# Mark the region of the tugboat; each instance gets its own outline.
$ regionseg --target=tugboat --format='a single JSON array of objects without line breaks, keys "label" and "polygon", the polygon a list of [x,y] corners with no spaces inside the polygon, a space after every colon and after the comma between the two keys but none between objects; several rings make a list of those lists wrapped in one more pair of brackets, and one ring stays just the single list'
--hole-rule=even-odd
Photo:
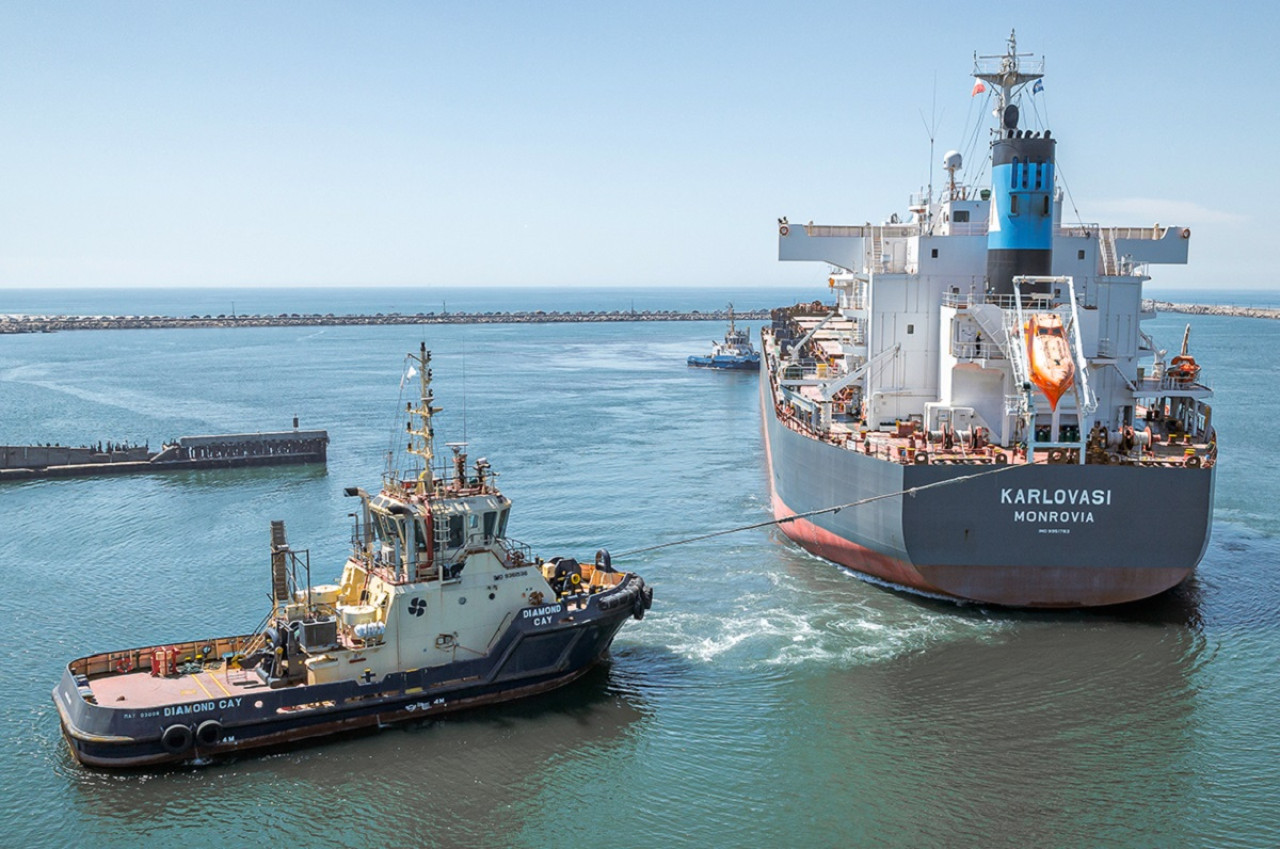
[{"label": "tugboat", "polygon": [[438,412],[431,390],[430,355],[424,344],[409,360],[421,388],[419,404],[407,403],[408,454],[418,457],[409,473],[389,471],[377,496],[351,486],[345,495],[360,498],[350,553],[337,583],[312,585],[309,553],[289,547],[283,522],[272,522],[270,568],[273,603],[262,628],[253,633],[98,653],[70,661],[53,696],[72,755],[85,765],[112,768],[198,761],[529,696],[568,684],[600,661],[627,618],[641,619],[652,602],[652,591],[638,575],[616,570],[604,548],[588,563],[560,556],[544,561],[506,533],[512,502],[499,492],[489,463],[482,458],[468,471],[465,443],[452,443],[452,471],[434,466],[432,417]]},{"label": "tugboat", "polygon": [[753,348],[747,331],[737,329],[734,321],[732,304],[728,304],[729,328],[725,335],[723,342],[713,342],[712,353],[708,356],[688,356],[687,366],[729,370],[758,370],[760,365],[760,353]]}]

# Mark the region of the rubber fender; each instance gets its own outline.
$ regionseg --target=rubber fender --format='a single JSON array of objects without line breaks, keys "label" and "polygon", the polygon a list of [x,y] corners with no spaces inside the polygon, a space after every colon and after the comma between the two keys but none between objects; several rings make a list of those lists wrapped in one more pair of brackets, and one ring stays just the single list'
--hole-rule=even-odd
[{"label": "rubber fender", "polygon": [[202,746],[214,746],[221,742],[223,737],[223,728],[221,724],[218,720],[211,719],[201,722],[197,727],[195,733],[195,738],[198,744]]},{"label": "rubber fender", "polygon": [[165,729],[161,738],[161,742],[166,751],[175,754],[185,751],[192,745],[194,736],[190,726],[175,724]]}]

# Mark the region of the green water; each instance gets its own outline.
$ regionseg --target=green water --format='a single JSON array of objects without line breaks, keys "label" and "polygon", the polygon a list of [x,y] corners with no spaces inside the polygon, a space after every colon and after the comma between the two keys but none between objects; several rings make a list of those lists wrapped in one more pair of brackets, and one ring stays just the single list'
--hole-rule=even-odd
[{"label": "green water", "polygon": [[[657,587],[654,610],[620,632],[610,665],[569,689],[519,704],[270,755],[175,771],[116,775],[82,769],[66,753],[49,693],[67,660],[92,651],[249,630],[268,604],[268,521],[284,518],[294,547],[309,547],[317,581],[340,570],[349,532],[347,485],[376,486],[386,450],[399,440],[401,355],[416,348],[422,331],[399,327],[87,332],[0,339],[0,442],[129,440],[288,427],[293,416],[332,435],[329,468],[289,468],[0,485],[1,614],[8,627],[0,712],[0,846],[515,846],[522,847],[763,846],[1280,846],[1280,731],[1275,727],[1280,683],[1279,465],[1269,443],[1280,415],[1273,384],[1280,323],[1196,316],[1192,345],[1212,386],[1222,445],[1214,536],[1196,579],[1155,601],[1108,612],[1021,613],[927,602],[862,583],[762,529],[618,559]],[[686,369],[684,360],[724,332],[718,324],[432,327],[441,441],[466,440],[501,473],[500,486],[516,502],[509,533],[545,553],[623,552],[769,518],[754,377]],[[1185,320],[1170,316],[1145,326],[1172,348]],[[1161,521],[1161,493],[1152,493],[1148,521]]]}]

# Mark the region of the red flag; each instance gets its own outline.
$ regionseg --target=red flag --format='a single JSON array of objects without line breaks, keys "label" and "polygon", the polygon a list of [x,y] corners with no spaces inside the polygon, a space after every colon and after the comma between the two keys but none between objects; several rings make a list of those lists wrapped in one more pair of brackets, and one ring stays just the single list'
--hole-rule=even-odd
[{"label": "red flag", "polygon": [[986,89],[984,83],[980,80],[976,80],[971,93],[971,97],[979,94],[985,92]]}]

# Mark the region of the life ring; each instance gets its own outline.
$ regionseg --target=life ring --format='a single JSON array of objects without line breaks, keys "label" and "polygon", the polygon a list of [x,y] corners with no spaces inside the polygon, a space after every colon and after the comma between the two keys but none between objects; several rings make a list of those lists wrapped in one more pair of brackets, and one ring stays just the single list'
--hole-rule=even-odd
[{"label": "life ring", "polygon": [[569,576],[568,580],[570,584],[575,587],[580,585],[582,579],[579,573],[574,573]]},{"label": "life ring", "polygon": [[201,722],[197,727],[195,733],[195,738],[198,744],[202,746],[214,746],[221,742],[223,738],[223,728],[221,724],[218,720],[211,719]]},{"label": "life ring", "polygon": [[1191,231],[1190,228],[1183,228],[1182,233],[1182,239],[1189,239],[1191,235]]},{"label": "life ring", "polygon": [[131,656],[118,659],[114,668],[117,673],[124,674],[131,672],[134,668],[134,664]]},{"label": "life ring", "polygon": [[785,236],[789,235],[789,227],[786,225],[781,225],[779,229],[780,235]]},{"label": "life ring", "polygon": [[193,732],[189,726],[176,724],[165,729],[161,738],[162,746],[169,752],[173,754],[181,753],[191,746],[194,738]]},{"label": "life ring", "polygon": [[1183,465],[1188,468],[1199,468],[1201,465],[1201,458],[1197,455],[1191,455],[1186,458]]}]

